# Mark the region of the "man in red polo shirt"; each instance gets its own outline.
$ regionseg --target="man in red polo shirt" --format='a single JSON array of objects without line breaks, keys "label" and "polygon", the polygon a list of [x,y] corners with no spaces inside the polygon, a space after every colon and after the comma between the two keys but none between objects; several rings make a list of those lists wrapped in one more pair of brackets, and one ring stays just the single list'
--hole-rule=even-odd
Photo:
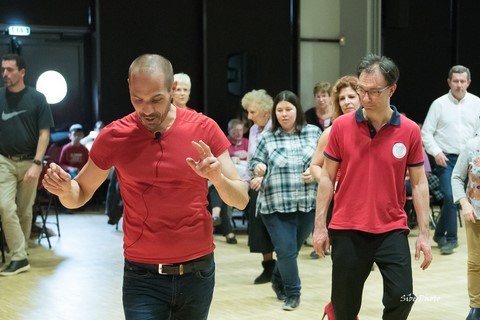
[{"label": "man in red polo shirt", "polygon": [[[419,224],[419,234],[416,244],[415,260],[420,259],[420,251],[425,255],[420,268],[425,269],[430,265],[432,257],[429,239],[429,202],[428,185],[423,165],[424,161],[421,136],[418,125],[399,113],[395,107],[390,105],[390,98],[396,90],[399,71],[394,62],[388,58],[375,55],[368,55],[362,59],[358,67],[359,85],[357,90],[363,106],[356,111],[338,118],[333,124],[324,153],[326,157],[321,176],[317,198],[316,222],[314,232],[314,246],[317,253],[324,257],[324,244],[332,246],[332,285],[331,298],[336,320],[354,319],[360,310],[364,283],[370,273],[373,263],[377,264],[384,281],[384,293],[382,301],[385,307],[383,319],[406,320],[414,301],[412,273],[408,234],[407,216],[403,209],[405,201],[405,176],[408,169],[411,180],[415,207]],[[328,232],[325,223],[326,213],[335,190],[334,208]],[[341,171],[338,183],[334,188],[337,171]]]}]

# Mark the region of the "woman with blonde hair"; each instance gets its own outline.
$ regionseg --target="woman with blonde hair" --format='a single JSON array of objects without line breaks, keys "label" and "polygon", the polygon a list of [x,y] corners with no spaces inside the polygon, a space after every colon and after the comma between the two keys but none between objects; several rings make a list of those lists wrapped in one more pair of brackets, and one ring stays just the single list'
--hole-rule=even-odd
[{"label": "woman with blonde hair", "polygon": [[[262,263],[263,269],[262,273],[254,280],[254,284],[270,283],[276,262],[273,258],[273,254],[274,248],[270,237],[261,218],[256,216],[256,201],[263,177],[253,177],[247,169],[245,173],[241,178],[249,184],[249,192],[250,200],[246,210],[249,222],[248,231],[248,244],[251,252],[260,253],[264,256]],[[271,116],[271,112],[273,105],[273,99],[264,89],[253,90],[245,94],[241,102],[243,108],[247,111],[248,119],[254,123],[249,132],[249,137],[247,161],[247,167],[250,160],[253,156],[260,140],[265,132],[269,131],[272,126]]]}]

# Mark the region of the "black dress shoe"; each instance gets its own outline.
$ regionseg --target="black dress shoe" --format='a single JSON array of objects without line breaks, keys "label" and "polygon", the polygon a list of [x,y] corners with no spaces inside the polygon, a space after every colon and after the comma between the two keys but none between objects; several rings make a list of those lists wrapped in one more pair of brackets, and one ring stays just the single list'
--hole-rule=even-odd
[{"label": "black dress shoe", "polygon": [[212,216],[213,225],[214,227],[219,226],[222,222],[221,218],[218,216]]},{"label": "black dress shoe", "polygon": [[0,272],[0,276],[9,276],[17,274],[23,272],[27,271],[30,267],[29,263],[27,259],[25,259],[21,260],[11,261],[7,268],[6,268]]},{"label": "black dress shoe", "polygon": [[231,237],[226,237],[226,243],[231,244],[237,244],[237,240],[235,236]]},{"label": "black dress shoe", "polygon": [[300,302],[300,296],[290,296],[292,297],[287,297],[283,305],[282,304],[282,309],[287,311],[291,311],[295,309],[299,306]]},{"label": "black dress shoe", "polygon": [[471,308],[471,309],[468,315],[467,316],[466,320],[480,320],[480,308]]},{"label": "black dress shoe", "polygon": [[282,284],[280,284],[272,283],[272,288],[276,295],[278,300],[285,301],[286,297],[284,289]]}]

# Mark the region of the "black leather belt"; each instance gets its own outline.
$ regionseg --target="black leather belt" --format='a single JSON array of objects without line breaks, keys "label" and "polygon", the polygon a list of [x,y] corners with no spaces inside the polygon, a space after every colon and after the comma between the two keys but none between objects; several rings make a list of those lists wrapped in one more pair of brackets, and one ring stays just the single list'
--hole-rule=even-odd
[{"label": "black leather belt", "polygon": [[146,271],[157,274],[168,275],[181,275],[198,271],[204,270],[210,267],[213,257],[213,253],[208,254],[208,255],[189,261],[181,263],[171,264],[147,264],[143,263],[135,262],[125,259],[125,266],[128,270],[135,271]]},{"label": "black leather belt", "polygon": [[5,157],[13,161],[17,162],[19,161],[32,160],[34,159],[34,155],[28,154],[16,154],[12,155],[2,155]]}]

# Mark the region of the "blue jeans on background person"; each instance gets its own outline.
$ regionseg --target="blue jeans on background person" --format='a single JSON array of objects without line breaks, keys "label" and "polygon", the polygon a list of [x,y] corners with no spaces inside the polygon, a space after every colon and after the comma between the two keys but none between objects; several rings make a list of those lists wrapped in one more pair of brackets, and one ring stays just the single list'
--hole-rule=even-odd
[{"label": "blue jeans on background person", "polygon": [[212,258],[210,267],[205,270],[197,271],[179,276],[157,274],[143,270],[132,269],[127,266],[127,261],[124,269],[123,292],[123,305],[126,320],[172,320],[191,319],[206,320],[212,300],[215,282],[215,264]]},{"label": "blue jeans on background person", "polygon": [[297,257],[299,252],[308,236],[312,231],[314,224],[315,213],[313,209],[311,212],[282,213],[262,214],[261,216],[272,240],[277,258],[277,262],[274,269],[272,277],[272,283],[277,284],[282,283],[285,291],[286,297],[300,296],[301,284],[298,269]]},{"label": "blue jeans on background person", "polygon": [[452,171],[457,161],[458,156],[453,154],[445,154],[449,161],[447,161],[447,167],[437,166],[436,169],[437,175],[440,181],[440,188],[444,195],[444,197],[439,218],[435,230],[435,236],[440,237],[445,235],[447,242],[457,242],[457,205],[453,203],[453,198],[451,182]]}]

